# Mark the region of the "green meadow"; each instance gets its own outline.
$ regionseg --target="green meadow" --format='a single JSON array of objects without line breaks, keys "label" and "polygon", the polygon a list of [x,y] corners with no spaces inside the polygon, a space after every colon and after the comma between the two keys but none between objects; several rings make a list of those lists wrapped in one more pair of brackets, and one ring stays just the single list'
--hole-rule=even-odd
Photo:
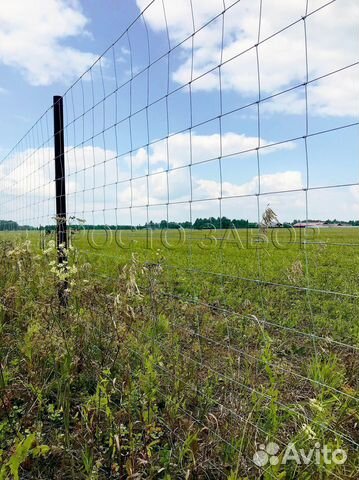
[{"label": "green meadow", "polygon": [[[0,478],[58,479],[69,478],[98,479],[152,478],[165,479],[296,479],[357,478],[359,437],[358,379],[359,363],[359,229],[346,227],[310,229],[273,228],[229,230],[88,230],[73,226],[65,265],[58,266],[53,236],[34,232],[0,232],[1,273],[0,278],[1,393],[0,414]],[[317,460],[306,463],[284,458],[288,444],[304,451],[318,451]],[[277,443],[276,460],[260,466],[256,462],[256,453],[270,443]],[[319,451],[322,446],[347,452],[345,462],[326,461]],[[58,292],[61,286],[66,289],[67,306],[60,306]]]}]

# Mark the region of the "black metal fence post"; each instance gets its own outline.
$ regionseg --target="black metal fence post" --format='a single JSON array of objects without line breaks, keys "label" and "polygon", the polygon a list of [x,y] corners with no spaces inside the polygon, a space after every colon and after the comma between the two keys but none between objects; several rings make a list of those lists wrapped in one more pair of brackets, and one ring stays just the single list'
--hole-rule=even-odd
[{"label": "black metal fence post", "polygon": [[[54,122],[54,143],[55,165],[56,204],[56,222],[57,226],[56,231],[56,236],[58,255],[58,261],[59,265],[63,265],[67,260],[67,249],[68,245],[67,230],[66,197],[65,174],[64,138],[63,98],[59,96],[54,96],[53,100]],[[67,291],[68,285],[66,280],[60,283],[59,290],[59,295],[60,303],[63,307],[67,305]]]}]

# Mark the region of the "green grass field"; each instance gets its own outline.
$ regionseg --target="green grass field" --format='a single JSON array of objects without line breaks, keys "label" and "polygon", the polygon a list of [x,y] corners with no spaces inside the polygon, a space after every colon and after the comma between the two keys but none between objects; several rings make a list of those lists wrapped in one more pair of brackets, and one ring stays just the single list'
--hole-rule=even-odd
[{"label": "green grass field", "polygon": [[[169,231],[76,231],[72,236],[68,271],[56,266],[56,253],[47,236],[41,240],[39,232],[1,233],[0,319],[1,351],[0,456],[0,478],[11,478],[16,467],[20,478],[82,478],[86,479],[129,478],[298,479],[357,478],[359,437],[358,379],[359,363],[359,228],[301,229]],[[345,450],[348,457],[344,464],[323,461],[323,456],[306,464],[283,460],[288,443],[306,451],[324,446]],[[278,443],[278,462],[259,467],[253,460],[261,444]],[[59,308],[57,285],[65,279],[69,286],[69,307]]]}]

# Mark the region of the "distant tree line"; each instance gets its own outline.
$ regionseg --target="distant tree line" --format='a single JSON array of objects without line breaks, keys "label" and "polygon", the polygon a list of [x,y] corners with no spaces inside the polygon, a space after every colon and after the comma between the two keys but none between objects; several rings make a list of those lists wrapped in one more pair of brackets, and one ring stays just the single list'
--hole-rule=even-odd
[{"label": "distant tree line", "polygon": [[[359,226],[359,220],[352,220],[346,221],[335,219],[332,220],[328,219],[324,221],[319,219],[308,219],[308,223],[316,223],[321,222],[325,225],[342,225]],[[293,225],[296,223],[304,223],[307,221],[305,220],[297,220],[297,219],[290,223]]]},{"label": "distant tree line", "polygon": [[36,228],[35,227],[24,225],[20,226],[17,222],[10,220],[0,220],[0,231],[9,231],[28,230],[33,230]]},{"label": "distant tree line", "polygon": [[162,229],[166,228],[171,229],[175,229],[179,227],[179,226],[185,229],[191,228],[200,229],[216,228],[217,229],[226,229],[235,227],[236,228],[243,228],[254,227],[258,225],[255,223],[248,222],[248,220],[240,219],[230,219],[224,216],[221,217],[197,218],[193,224],[193,226],[190,221],[180,222],[167,222],[165,219],[157,223],[151,221],[145,224],[144,228]]},{"label": "distant tree line", "polygon": [[[235,227],[236,228],[253,228],[257,226],[257,223],[242,219],[230,219],[226,217],[210,217],[208,218],[197,218],[193,224],[193,226],[190,221],[178,222],[163,220],[156,222],[150,221],[143,224],[139,224],[135,226],[127,225],[92,225],[84,223],[71,225],[71,230],[101,230],[105,229],[116,230],[116,229],[123,230],[129,230],[133,228],[142,229],[176,229],[179,227],[186,229],[193,228],[197,229],[210,228],[221,228],[226,229]],[[56,229],[56,224],[39,227],[40,230],[53,231]]]},{"label": "distant tree line", "polygon": [[[197,229],[206,229],[210,228],[223,229],[235,228],[239,229],[244,228],[256,228],[259,224],[243,219],[231,219],[224,216],[220,217],[197,218],[193,224],[189,221],[177,222],[162,220],[158,222],[149,221],[144,224],[135,225],[136,229],[176,229],[179,227],[186,229],[192,228]],[[49,232],[55,231],[56,225],[54,224],[36,227],[25,225],[20,225],[16,222],[11,220],[0,220],[0,231],[10,231],[39,230]],[[84,223],[71,225],[71,230],[101,230],[105,229],[116,230],[132,230],[134,226],[128,225],[100,225],[102,224],[92,225]],[[316,219],[308,219],[309,223],[322,222],[327,225],[338,225],[336,224],[355,226],[359,226],[359,220],[355,220],[343,221],[335,219],[332,220],[328,219],[324,221]],[[296,219],[291,222],[287,222],[277,225],[287,227],[300,223],[306,223],[302,220]]]}]

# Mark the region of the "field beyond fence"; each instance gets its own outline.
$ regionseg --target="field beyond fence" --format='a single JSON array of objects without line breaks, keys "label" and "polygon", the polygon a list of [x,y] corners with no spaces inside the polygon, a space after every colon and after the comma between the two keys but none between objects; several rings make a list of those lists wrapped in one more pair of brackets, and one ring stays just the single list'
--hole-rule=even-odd
[{"label": "field beyond fence", "polygon": [[[345,7],[351,0],[295,2],[283,5],[280,16],[274,2],[260,1],[257,10],[244,1],[209,3],[207,12],[194,0],[174,12],[170,1],[152,0],[125,31],[63,95],[58,97],[0,164],[0,479],[195,479],[262,480],[357,479],[359,468],[359,241],[357,196],[359,181],[354,169],[359,121],[349,107],[339,113],[326,97],[330,86],[339,97],[356,78],[359,59],[343,56],[324,68],[316,56],[319,43],[333,35],[326,25],[330,14],[339,32],[346,31]],[[295,64],[283,60],[293,40]],[[296,67],[288,82],[282,79]]]}]

